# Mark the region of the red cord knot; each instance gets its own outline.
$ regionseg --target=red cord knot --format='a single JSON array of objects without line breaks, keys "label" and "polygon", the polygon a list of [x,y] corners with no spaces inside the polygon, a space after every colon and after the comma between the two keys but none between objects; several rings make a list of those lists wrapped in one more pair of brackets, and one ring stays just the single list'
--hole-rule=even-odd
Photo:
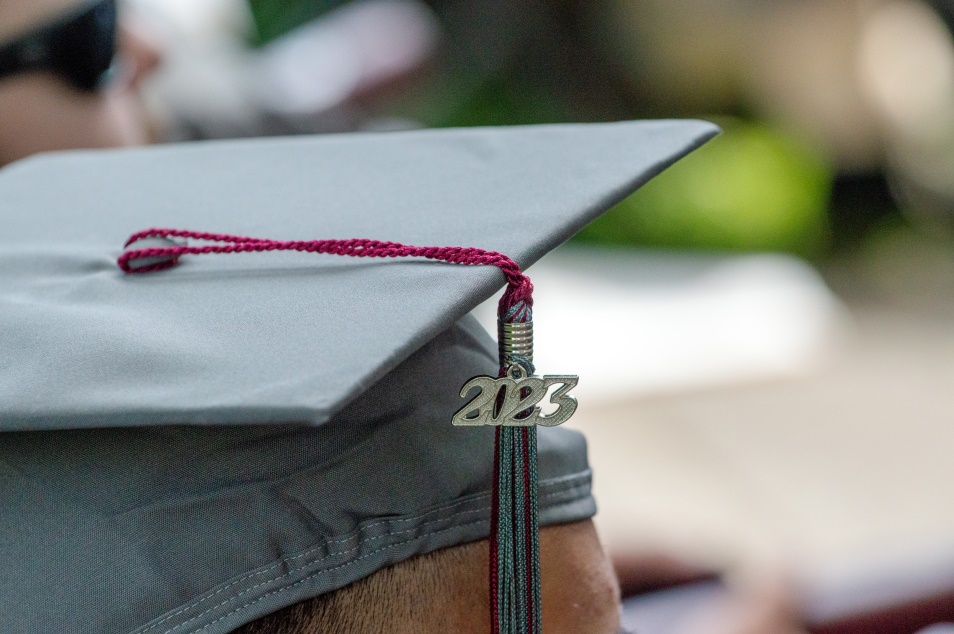
[{"label": "red cord knot", "polygon": [[135,243],[137,248],[125,251],[116,262],[125,273],[142,273],[161,270],[173,267],[177,264],[180,256],[176,251],[177,248],[186,246],[186,242],[182,240],[176,240],[168,236],[156,235],[146,235],[144,231],[131,237],[124,246],[128,247]]},{"label": "red cord knot", "polygon": [[[294,251],[360,257],[421,257],[453,264],[494,266],[502,271],[507,281],[507,287],[500,301],[498,311],[501,316],[509,315],[505,321],[529,321],[532,304],[533,285],[516,262],[501,253],[472,247],[419,247],[393,242],[365,239],[285,241],[177,229],[153,228],[132,234],[124,245],[127,249],[116,261],[120,269],[129,274],[154,272],[174,267],[183,255],[239,253],[243,252]],[[187,244],[186,240],[214,243],[199,246]],[[129,249],[134,243],[138,248]]]}]

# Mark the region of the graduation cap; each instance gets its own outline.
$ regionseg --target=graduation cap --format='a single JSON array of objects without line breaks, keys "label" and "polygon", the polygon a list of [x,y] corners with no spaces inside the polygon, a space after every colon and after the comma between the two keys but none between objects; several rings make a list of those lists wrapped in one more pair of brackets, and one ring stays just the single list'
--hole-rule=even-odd
[{"label": "graduation cap", "polygon": [[[386,253],[460,260],[492,253],[525,268],[654,175],[716,133],[715,125],[693,120],[601,124],[446,130],[220,142],[115,151],[70,152],[29,158],[0,170],[0,514],[0,612],[10,632],[129,632],[139,634],[223,633],[300,600],[339,588],[415,555],[488,537],[492,531],[514,532],[594,515],[583,439],[574,431],[525,425],[527,384],[521,384],[508,442],[533,442],[539,512],[510,524],[491,514],[500,502],[501,455],[500,424],[470,424],[488,409],[470,405],[461,387],[475,376],[499,377],[497,346],[466,313],[508,281],[497,266],[458,266],[425,258],[339,258],[313,245],[350,244],[351,251],[410,245],[465,247],[472,250]],[[128,248],[161,248],[123,261],[128,268],[170,268],[146,275],[128,275],[116,264],[130,235],[152,226],[187,228],[194,233],[150,232]],[[510,348],[514,368],[510,380],[528,379],[533,367]],[[519,324],[503,335],[524,352]],[[514,613],[503,589],[502,632]],[[230,252],[228,256],[192,256],[197,251]],[[521,609],[533,609],[533,599],[518,598]]]}]

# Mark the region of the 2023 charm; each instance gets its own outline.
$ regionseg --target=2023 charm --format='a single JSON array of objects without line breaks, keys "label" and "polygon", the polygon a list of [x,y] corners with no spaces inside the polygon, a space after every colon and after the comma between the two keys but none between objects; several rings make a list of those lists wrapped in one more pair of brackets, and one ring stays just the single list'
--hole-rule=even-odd
[{"label": "2023 charm", "polygon": [[[541,377],[533,375],[528,376],[520,364],[512,364],[504,377],[478,376],[471,379],[462,386],[460,396],[465,397],[474,388],[478,388],[478,393],[453,416],[452,423],[458,426],[496,425],[521,427],[534,425],[557,426],[567,421],[577,409],[577,399],[567,393],[578,384],[579,377],[574,375],[548,375]],[[543,414],[538,404],[552,387],[561,386],[551,394],[550,402],[558,408],[550,414]]]}]

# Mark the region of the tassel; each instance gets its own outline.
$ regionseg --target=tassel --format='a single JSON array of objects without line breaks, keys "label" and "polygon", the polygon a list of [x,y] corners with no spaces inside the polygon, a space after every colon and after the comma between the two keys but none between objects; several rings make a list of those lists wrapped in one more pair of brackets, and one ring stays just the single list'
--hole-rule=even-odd
[{"label": "tassel", "polygon": [[[500,426],[496,428],[491,543],[491,564],[490,569],[492,634],[539,634],[541,621],[538,519],[537,511],[536,426]],[[504,376],[508,368],[515,363],[521,365],[528,376],[534,373],[532,358],[532,311],[529,297],[507,306],[504,297],[501,301],[499,320],[500,376]],[[508,328],[505,324],[522,324],[521,328]]]},{"label": "tassel", "polygon": [[[482,412],[477,419],[467,418],[471,408],[467,405],[455,415],[455,424],[495,424],[495,448],[491,519],[490,567],[491,620],[493,634],[541,634],[541,598],[539,559],[539,526],[537,504],[537,424],[559,425],[576,410],[576,400],[565,393],[578,382],[576,376],[551,376],[544,379],[564,386],[555,394],[564,395],[557,413],[537,419],[534,407],[517,414],[512,421],[498,421],[496,413],[488,412],[486,416],[496,422],[486,423]],[[293,251],[376,258],[419,257],[463,265],[495,266],[503,272],[508,284],[499,304],[500,377],[504,377],[510,368],[519,364],[526,378],[534,375],[532,335],[532,284],[514,261],[502,254],[477,248],[457,247],[422,247],[368,239],[284,241],[185,230],[154,228],[132,234],[125,247],[138,243],[140,248],[126,250],[116,262],[126,273],[146,273],[175,267],[183,255],[222,254],[279,251]],[[194,240],[213,244],[191,245],[173,238]],[[529,387],[521,387],[521,399],[531,396]],[[489,377],[477,377],[473,381],[494,381]],[[520,422],[533,415],[535,421]]]}]

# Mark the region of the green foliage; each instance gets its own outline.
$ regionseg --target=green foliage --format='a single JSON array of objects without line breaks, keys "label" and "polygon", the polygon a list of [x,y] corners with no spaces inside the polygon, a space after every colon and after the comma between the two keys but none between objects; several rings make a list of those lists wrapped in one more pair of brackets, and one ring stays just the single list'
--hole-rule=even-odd
[{"label": "green foliage", "polygon": [[[512,81],[508,78],[491,77],[484,80],[475,90],[443,91],[442,96],[442,110],[434,109],[436,114],[427,123],[435,127],[462,127],[520,125],[569,121],[574,118],[566,104],[557,97],[534,85]],[[458,101],[447,97],[455,92],[466,96]]]},{"label": "green foliage", "polygon": [[724,133],[666,171],[584,230],[578,239],[600,243],[743,251],[782,251],[810,257],[821,254],[828,245],[827,203],[832,181],[832,171],[822,160],[799,143],[764,125],[736,122],[724,126]]},{"label": "green foliage", "polygon": [[247,0],[256,29],[252,44],[259,45],[267,43],[338,6],[345,4],[348,0]]}]

